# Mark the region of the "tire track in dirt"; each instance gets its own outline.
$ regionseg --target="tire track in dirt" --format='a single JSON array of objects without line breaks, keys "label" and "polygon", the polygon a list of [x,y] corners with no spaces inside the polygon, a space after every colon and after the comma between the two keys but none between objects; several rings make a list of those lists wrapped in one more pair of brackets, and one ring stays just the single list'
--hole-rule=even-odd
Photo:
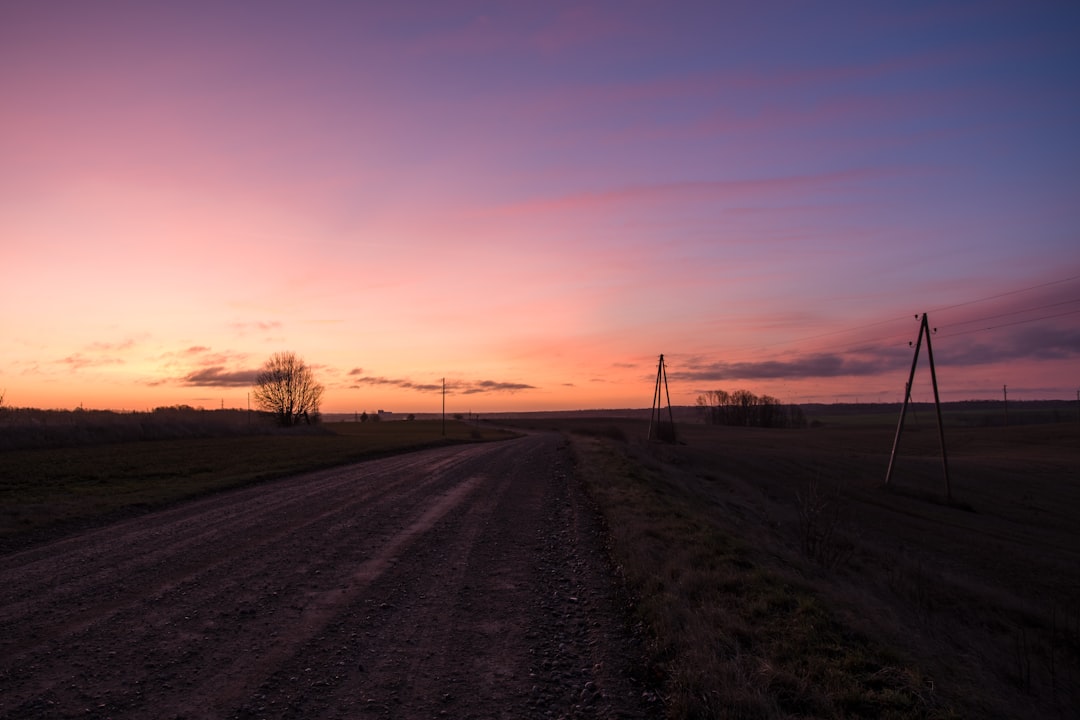
[{"label": "tire track in dirt", "polygon": [[[429,530],[444,515],[459,504],[479,485],[481,478],[473,475],[434,500],[423,513],[383,545],[337,588],[309,592],[307,599],[287,638],[281,639],[254,663],[241,658],[234,662],[231,667],[221,669],[209,684],[192,689],[191,696],[195,698],[212,698],[215,711],[233,707],[236,701],[243,699],[283,662],[294,655],[298,647],[312,639],[337,614],[386,569],[395,558],[418,536]],[[184,705],[189,704],[191,698],[184,698]],[[207,717],[219,717],[216,711]],[[164,707],[167,716],[170,708]]]},{"label": "tire track in dirt", "polygon": [[[609,588],[598,543],[586,542],[595,562],[587,574],[579,558],[583,546],[565,522],[565,504],[580,494],[567,471],[566,451],[555,436],[532,436],[504,443],[432,450],[311,474],[212,497],[0,558],[0,718],[45,717],[397,717],[434,716],[519,718],[536,716],[643,717],[628,671],[594,670],[597,657],[611,655],[608,668],[625,668],[633,656],[616,612],[599,600]],[[581,572],[595,598],[551,592],[552,577]]]},{"label": "tire track in dirt", "polygon": [[[298,489],[306,493],[308,502],[324,496],[334,502],[340,495],[344,484],[355,484],[356,478],[338,469],[268,486],[237,491],[237,501],[243,496],[250,496],[249,502],[236,502],[222,509],[215,499],[198,501],[156,514],[154,518],[132,521],[127,531],[130,550],[120,562],[110,562],[93,551],[95,539],[112,531],[106,527],[75,538],[11,555],[3,564],[19,562],[24,581],[18,588],[25,597],[33,597],[46,589],[56,592],[63,589],[74,595],[86,587],[157,564],[163,555],[175,556],[195,545],[206,545],[226,535],[232,535],[229,541],[236,541],[237,529],[250,526],[252,517],[261,520],[296,503]],[[384,486],[363,488],[368,500],[393,491],[408,479],[403,472],[405,465],[395,465],[382,471],[388,477],[401,472],[399,479]],[[316,481],[315,489],[309,489],[310,477],[334,477],[332,482]],[[57,566],[57,554],[66,557],[66,566]],[[9,603],[10,588],[3,592],[5,604]],[[34,562],[34,558],[44,558],[44,562]]]},{"label": "tire track in dirt", "polygon": [[[6,557],[0,563],[0,586],[5,587],[5,600],[0,609],[0,643],[6,666],[19,670],[41,664],[98,636],[121,627],[127,644],[140,643],[148,636],[168,636],[182,607],[187,609],[186,619],[218,597],[235,594],[239,583],[228,578],[263,577],[271,565],[281,565],[277,552],[265,549],[301,532],[315,522],[308,511],[293,513],[303,520],[270,525],[265,522],[288,507],[306,507],[322,497],[335,506],[334,512],[317,514],[321,520],[391,497],[396,508],[375,524],[379,527],[422,501],[425,489],[439,483],[450,469],[469,458],[471,449],[423,453],[409,461],[398,459],[373,466],[370,478],[363,479],[364,464],[335,472],[317,473],[276,484],[265,495],[256,487],[126,523],[88,533],[88,537],[57,542],[52,555],[44,547]],[[43,589],[40,578],[52,564],[56,569],[58,590]],[[138,553],[148,532],[167,539],[153,544],[153,551]],[[57,673],[51,684],[40,674],[38,691],[65,681],[64,673]],[[205,583],[190,569],[201,567],[217,573]],[[348,493],[359,483],[375,483],[373,492]],[[229,552],[222,552],[221,528],[230,528],[225,539]],[[15,693],[4,691],[3,704],[16,701]],[[112,564],[127,565],[127,574],[110,569]],[[33,596],[31,602],[7,601],[11,597]],[[193,559],[189,554],[196,545],[204,554]],[[200,517],[208,520],[206,533],[199,528]],[[106,651],[105,659],[115,657],[115,651]],[[400,485],[415,481],[414,485],[403,490]],[[20,582],[2,582],[17,576]]]},{"label": "tire track in dirt", "polygon": [[[242,491],[244,496],[224,508],[195,513],[185,508],[179,520],[162,519],[169,532],[145,530],[146,520],[131,523],[139,528],[127,533],[130,557],[115,563],[107,555],[87,553],[94,543],[79,543],[73,558],[63,566],[53,569],[53,583],[48,582],[50,559],[22,563],[18,568],[23,580],[19,585],[20,600],[5,599],[0,615],[0,631],[12,616],[24,623],[29,608],[36,607],[35,643],[22,646],[11,658],[16,661],[40,648],[41,643],[52,643],[124,612],[148,597],[161,602],[179,586],[196,582],[204,575],[212,572],[235,574],[235,568],[223,567],[239,556],[250,555],[306,528],[352,512],[357,505],[377,502],[394,492],[400,493],[402,485],[417,478],[404,465],[393,463],[381,473],[389,479],[380,487],[345,488],[358,484],[354,471],[324,472],[302,478],[264,496],[256,490]],[[303,502],[319,501],[330,506],[296,524],[276,526],[274,532],[250,533],[251,525],[298,502],[297,490],[303,491]],[[162,566],[168,569],[167,574],[137,596],[114,596],[90,604],[84,595],[121,577],[130,584],[151,573],[160,579]],[[40,596],[47,591],[61,601],[52,605],[53,613],[40,611]],[[396,498],[399,505],[409,496],[417,497],[424,486],[419,483]],[[17,562],[26,555],[37,555],[40,551],[10,556],[4,564]],[[159,539],[145,550],[147,532],[155,532]],[[269,553],[259,569],[248,564],[248,572],[259,571],[273,560]],[[216,547],[226,542],[232,551],[222,555]],[[345,489],[351,490],[349,503],[339,502]],[[433,466],[436,475],[449,466],[444,462]],[[77,609],[72,609],[72,600],[81,594]],[[199,525],[199,517],[206,518],[205,526]],[[164,541],[161,536],[181,539]]]}]

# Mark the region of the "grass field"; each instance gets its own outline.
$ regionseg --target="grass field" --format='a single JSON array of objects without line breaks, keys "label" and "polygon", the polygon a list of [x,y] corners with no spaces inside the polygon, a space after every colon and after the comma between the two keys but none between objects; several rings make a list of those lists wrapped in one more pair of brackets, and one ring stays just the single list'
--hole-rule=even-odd
[{"label": "grass field", "polygon": [[1075,424],[949,430],[947,434],[954,504],[946,504],[936,428],[926,423],[905,433],[891,488],[882,487],[895,427],[871,424],[794,431],[680,425],[681,445],[646,444],[647,422],[617,421],[549,422],[572,437],[580,473],[605,517],[611,534],[613,557],[633,598],[634,615],[652,639],[652,654],[670,718],[893,717],[1073,717],[1080,701],[1080,435]]},{"label": "grass field", "polygon": [[[1044,401],[1012,401],[1006,406],[1001,401],[971,401],[947,402],[942,404],[943,424],[947,427],[1003,427],[1007,425],[1042,425],[1075,422],[1080,422],[1080,403],[1060,400]],[[815,404],[804,406],[804,411],[809,422],[816,425],[854,427],[877,426],[896,426],[901,408],[900,403],[877,403],[873,404]],[[931,402],[913,402],[909,405],[905,426],[922,427],[936,426],[936,408]]]},{"label": "grass field", "polygon": [[305,427],[290,433],[138,441],[0,452],[0,547],[12,547],[75,528],[232,487],[311,470],[349,463],[384,454],[442,445],[505,438],[508,433],[449,420],[444,438],[440,421],[329,423],[319,426],[315,432]]},{"label": "grass field", "polygon": [[[654,676],[670,718],[840,718],[1073,717],[1080,698],[1080,427],[1074,424],[946,429],[953,503],[946,503],[939,444],[933,418],[920,418],[906,428],[891,487],[883,487],[896,418],[865,419],[798,431],[680,424],[678,445],[646,443],[647,421],[621,418],[530,419],[527,427],[565,432],[572,442],[577,469],[609,527],[611,558],[626,588],[630,616],[648,639]],[[0,545],[10,547],[225,488],[420,447],[506,437],[501,431],[451,422],[443,439],[439,421],[327,424],[314,433],[159,440],[0,452]]]}]

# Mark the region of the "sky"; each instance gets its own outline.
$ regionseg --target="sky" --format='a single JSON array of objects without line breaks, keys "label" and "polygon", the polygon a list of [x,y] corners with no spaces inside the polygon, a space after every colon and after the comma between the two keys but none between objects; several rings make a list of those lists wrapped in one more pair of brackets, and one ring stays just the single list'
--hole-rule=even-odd
[{"label": "sky", "polygon": [[[1030,399],[1075,399],[1080,382],[1080,8],[1071,2],[286,2],[55,2],[0,4],[0,389],[6,406],[143,410],[161,406],[245,407],[257,370],[276,351],[296,352],[325,386],[323,412],[437,412],[445,378],[448,412],[650,407],[662,352],[673,404],[692,404],[703,391],[745,389],[790,403],[901,401],[922,313],[927,313],[942,399]],[[916,401],[932,399],[924,346],[912,392]]]}]

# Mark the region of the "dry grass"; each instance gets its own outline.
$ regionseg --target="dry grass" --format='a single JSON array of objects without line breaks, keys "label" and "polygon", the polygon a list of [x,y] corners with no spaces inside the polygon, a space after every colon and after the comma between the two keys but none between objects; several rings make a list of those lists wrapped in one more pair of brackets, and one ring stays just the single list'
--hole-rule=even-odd
[{"label": "dry grass", "polygon": [[669,718],[721,717],[762,718],[790,717],[929,717],[938,709],[919,672],[833,620],[825,604],[806,587],[770,570],[753,549],[716,525],[686,488],[641,462],[593,441],[577,441],[580,466],[592,492],[605,513],[620,570],[637,598],[636,612],[652,636],[654,657],[665,678],[664,696]]},{"label": "dry grass", "polygon": [[951,436],[953,491],[963,507],[944,503],[936,432],[912,432],[905,440],[891,491],[881,487],[892,439],[890,428],[781,431],[683,426],[684,446],[646,445],[644,426],[623,425],[624,442],[611,442],[602,433],[574,434],[579,471],[608,521],[614,561],[634,594],[637,617],[653,638],[653,653],[670,717],[1067,717],[1080,703],[1080,540],[1074,530],[1080,511],[1080,432],[1069,426],[955,431]]}]

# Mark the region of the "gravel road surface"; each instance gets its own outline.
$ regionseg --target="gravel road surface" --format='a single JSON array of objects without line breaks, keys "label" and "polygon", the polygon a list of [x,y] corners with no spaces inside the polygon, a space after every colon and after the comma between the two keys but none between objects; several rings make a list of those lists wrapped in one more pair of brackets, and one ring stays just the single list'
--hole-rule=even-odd
[{"label": "gravel road surface", "polygon": [[0,718],[461,718],[658,717],[660,704],[637,681],[640,652],[616,606],[597,521],[575,481],[565,443],[559,436],[538,434],[510,441],[432,450],[377,460],[224,493],[0,557]]}]

